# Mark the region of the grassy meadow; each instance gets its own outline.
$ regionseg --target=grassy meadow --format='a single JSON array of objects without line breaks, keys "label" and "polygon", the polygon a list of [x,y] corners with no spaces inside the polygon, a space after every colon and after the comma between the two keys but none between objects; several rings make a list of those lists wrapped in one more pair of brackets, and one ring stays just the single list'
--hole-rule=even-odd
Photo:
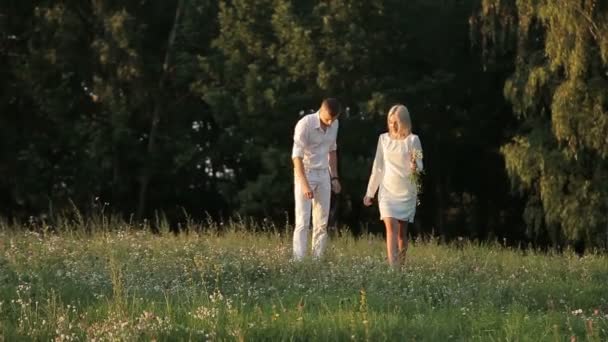
[{"label": "grassy meadow", "polygon": [[498,244],[476,245],[467,242],[457,245],[443,245],[433,241],[411,241],[406,269],[394,270],[386,266],[383,236],[368,235],[357,238],[347,234],[332,238],[323,261],[291,262],[291,233],[273,228],[260,229],[255,233],[246,230],[247,224],[230,224],[220,227],[210,223],[201,232],[176,235],[166,232],[155,234],[125,224],[101,222],[97,228],[88,223],[88,231],[66,227],[55,233],[25,231],[6,224],[0,227],[0,341],[29,340],[80,341],[154,340],[158,341],[273,340],[450,341],[608,341],[608,256],[525,252],[502,247]]}]

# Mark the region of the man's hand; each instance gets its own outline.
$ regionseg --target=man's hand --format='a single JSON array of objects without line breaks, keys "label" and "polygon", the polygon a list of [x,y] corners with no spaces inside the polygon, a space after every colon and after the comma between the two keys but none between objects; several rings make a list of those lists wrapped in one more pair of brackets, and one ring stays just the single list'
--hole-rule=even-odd
[{"label": "man's hand", "polygon": [[341,185],[338,179],[336,178],[335,178],[331,180],[331,187],[333,192],[337,194],[339,194],[341,191]]},{"label": "man's hand", "polygon": [[372,205],[373,203],[373,199],[371,197],[365,196],[363,200],[364,205],[368,207]]},{"label": "man's hand", "polygon": [[308,199],[313,199],[314,195],[314,194],[309,185],[307,181],[303,181],[301,187],[302,185],[302,192],[304,196]]}]

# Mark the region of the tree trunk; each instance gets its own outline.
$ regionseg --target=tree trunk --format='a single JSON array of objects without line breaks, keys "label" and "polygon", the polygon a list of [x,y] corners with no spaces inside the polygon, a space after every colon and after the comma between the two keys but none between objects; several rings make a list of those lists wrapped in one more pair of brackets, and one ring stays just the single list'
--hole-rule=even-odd
[{"label": "tree trunk", "polygon": [[[153,111],[150,130],[148,138],[148,143],[147,150],[148,158],[145,162],[140,180],[140,185],[138,197],[138,203],[136,217],[142,219],[146,209],[146,200],[151,174],[152,161],[156,152],[156,141],[158,133],[158,127],[161,117],[163,101],[157,97]],[[162,94],[168,74],[171,61],[171,54],[174,43],[177,30],[183,10],[184,0],[179,0],[176,8],[173,26],[170,32],[162,70],[159,80],[158,87],[158,95]]]}]

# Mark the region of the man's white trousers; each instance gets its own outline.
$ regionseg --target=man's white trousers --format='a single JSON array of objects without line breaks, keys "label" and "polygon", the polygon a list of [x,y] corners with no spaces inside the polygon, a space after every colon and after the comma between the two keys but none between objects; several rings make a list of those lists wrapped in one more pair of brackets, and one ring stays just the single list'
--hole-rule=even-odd
[{"label": "man's white trousers", "polygon": [[327,226],[330,207],[331,191],[331,181],[328,169],[321,169],[319,170],[307,170],[305,171],[311,190],[314,194],[312,200],[305,197],[302,191],[300,181],[295,178],[295,227],[293,239],[293,250],[295,260],[301,260],[306,254],[308,242],[308,236],[311,218],[311,210],[312,214],[313,231],[312,234],[312,251],[313,257],[318,258],[323,254],[327,241]]}]

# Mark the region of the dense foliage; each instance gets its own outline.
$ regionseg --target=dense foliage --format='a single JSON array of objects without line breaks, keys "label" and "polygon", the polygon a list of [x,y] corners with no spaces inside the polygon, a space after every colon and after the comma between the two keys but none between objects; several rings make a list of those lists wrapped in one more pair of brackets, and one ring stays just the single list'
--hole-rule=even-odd
[{"label": "dense foliage", "polygon": [[[51,217],[75,207],[86,214],[103,210],[142,220],[164,212],[174,223],[187,217],[226,217],[236,214],[285,222],[293,210],[292,168],[289,156],[294,123],[301,115],[317,108],[323,97],[336,96],[348,107],[340,119],[339,158],[344,193],[337,197],[339,221],[355,229],[379,230],[376,209],[364,209],[361,203],[378,134],[385,129],[385,116],[389,106],[400,101],[408,106],[425,152],[424,193],[414,233],[434,233],[446,238],[466,235],[473,238],[562,243],[582,241],[598,246],[605,237],[606,219],[598,213],[606,209],[606,36],[606,5],[602,2],[546,2],[414,0],[326,1],[254,0],[215,1],[205,0],[157,1],[6,1],[0,4],[0,212],[11,218]],[[511,196],[508,174],[523,196]]]}]

